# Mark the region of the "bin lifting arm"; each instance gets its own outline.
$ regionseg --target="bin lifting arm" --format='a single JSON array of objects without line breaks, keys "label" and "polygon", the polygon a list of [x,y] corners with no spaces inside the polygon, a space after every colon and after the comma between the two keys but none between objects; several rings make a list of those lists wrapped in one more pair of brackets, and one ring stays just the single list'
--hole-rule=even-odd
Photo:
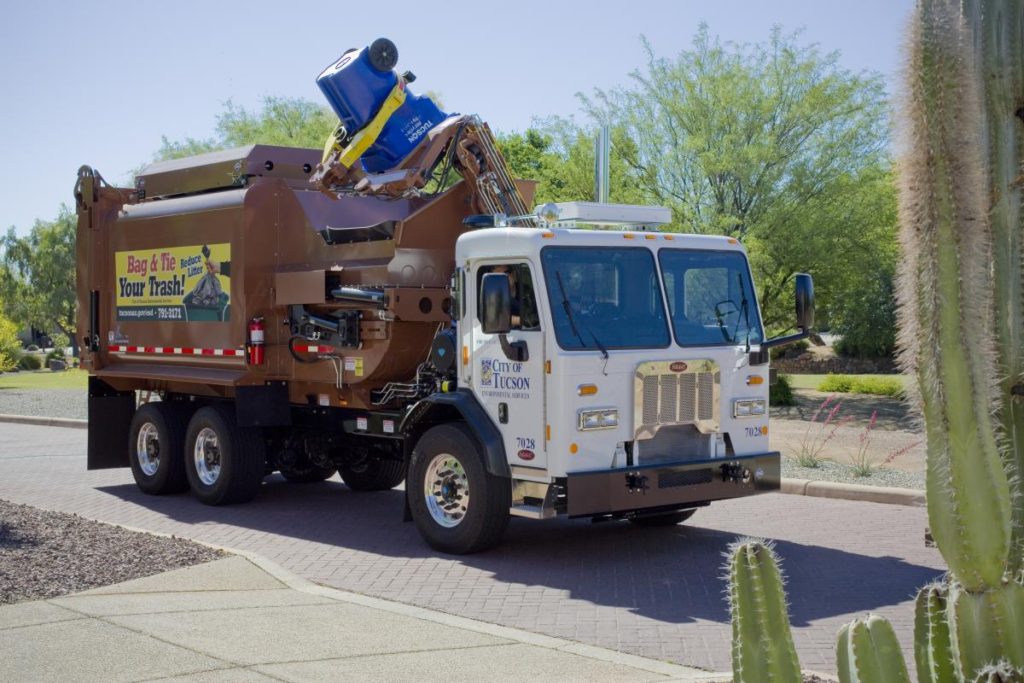
[{"label": "bin lifting arm", "polygon": [[[360,142],[363,151],[373,142],[390,113],[382,108],[383,120],[373,132],[377,118],[357,134],[345,148],[329,142],[324,159],[311,178],[311,183],[318,189],[335,198],[345,194],[353,194],[394,198],[418,194],[432,177],[439,164],[450,164],[460,173],[471,190],[471,201],[474,213],[523,217],[530,213],[487,124],[474,115],[451,116],[432,129],[423,140],[396,168],[380,173],[367,173],[353,158],[353,146]],[[356,140],[362,132],[370,132],[360,140]],[[525,223],[532,223],[532,218],[524,218]]]}]

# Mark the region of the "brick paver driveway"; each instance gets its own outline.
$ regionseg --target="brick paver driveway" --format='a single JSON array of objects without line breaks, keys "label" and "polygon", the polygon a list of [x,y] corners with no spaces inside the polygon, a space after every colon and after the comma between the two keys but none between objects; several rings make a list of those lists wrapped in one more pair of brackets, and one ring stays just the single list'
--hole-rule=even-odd
[{"label": "brick paver driveway", "polygon": [[439,556],[421,541],[412,525],[401,522],[402,492],[355,493],[336,479],[316,485],[287,484],[277,475],[268,478],[260,497],[251,504],[222,508],[204,507],[187,494],[152,498],[137,491],[129,470],[85,471],[85,431],[0,423],[0,498],[257,552],[311,580],[344,589],[715,671],[729,669],[729,621],[723,596],[722,553],[737,536],[750,535],[775,539],[787,573],[795,638],[804,667],[834,672],[832,648],[837,627],[855,615],[874,610],[891,619],[905,647],[912,643],[912,596],[916,588],[937,576],[943,564],[936,550],[923,547],[925,512],[921,509],[779,495],[716,504],[699,511],[689,525],[668,529],[640,529],[626,523],[595,524],[561,519],[542,523],[514,519],[502,547],[470,557]]}]

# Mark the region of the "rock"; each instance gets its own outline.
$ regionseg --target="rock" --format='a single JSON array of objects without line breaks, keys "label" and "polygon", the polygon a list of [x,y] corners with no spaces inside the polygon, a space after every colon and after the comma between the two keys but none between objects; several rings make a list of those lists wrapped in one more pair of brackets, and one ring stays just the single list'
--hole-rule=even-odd
[{"label": "rock", "polygon": [[54,372],[63,371],[67,370],[67,366],[66,361],[54,359],[49,360],[49,369]]}]

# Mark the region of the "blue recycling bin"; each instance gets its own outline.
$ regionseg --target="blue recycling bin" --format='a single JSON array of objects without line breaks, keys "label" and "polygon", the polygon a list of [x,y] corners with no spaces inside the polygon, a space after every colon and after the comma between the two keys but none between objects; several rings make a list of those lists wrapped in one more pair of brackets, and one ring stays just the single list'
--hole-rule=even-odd
[{"label": "blue recycling bin", "polygon": [[[397,51],[389,40],[379,39],[370,46],[347,51],[340,59],[326,68],[317,79],[318,86],[350,136],[362,129],[371,121],[400,79],[393,67],[397,62]],[[406,87],[406,100],[391,116],[375,142],[362,157],[363,167],[370,172],[381,172],[395,167],[416,147],[429,131],[447,117],[429,97],[416,95]]]}]

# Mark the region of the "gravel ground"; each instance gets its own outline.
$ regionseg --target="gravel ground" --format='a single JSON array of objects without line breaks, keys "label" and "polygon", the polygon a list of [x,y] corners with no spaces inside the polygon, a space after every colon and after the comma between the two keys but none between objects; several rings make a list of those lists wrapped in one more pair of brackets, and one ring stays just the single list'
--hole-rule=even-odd
[{"label": "gravel ground", "polygon": [[85,419],[87,415],[87,392],[82,389],[1,389],[0,394],[0,414],[6,414]]},{"label": "gravel ground", "polygon": [[222,557],[225,553],[189,541],[130,531],[111,525],[87,520],[76,515],[48,511],[0,500],[0,604],[49,598],[112,584],[206,562]]},{"label": "gravel ground", "polygon": [[893,469],[875,469],[869,477],[858,477],[849,465],[823,459],[817,468],[801,467],[793,460],[785,456],[782,460],[782,475],[786,477],[818,481],[826,481],[884,487],[893,487],[925,490],[925,472],[910,472]]}]

